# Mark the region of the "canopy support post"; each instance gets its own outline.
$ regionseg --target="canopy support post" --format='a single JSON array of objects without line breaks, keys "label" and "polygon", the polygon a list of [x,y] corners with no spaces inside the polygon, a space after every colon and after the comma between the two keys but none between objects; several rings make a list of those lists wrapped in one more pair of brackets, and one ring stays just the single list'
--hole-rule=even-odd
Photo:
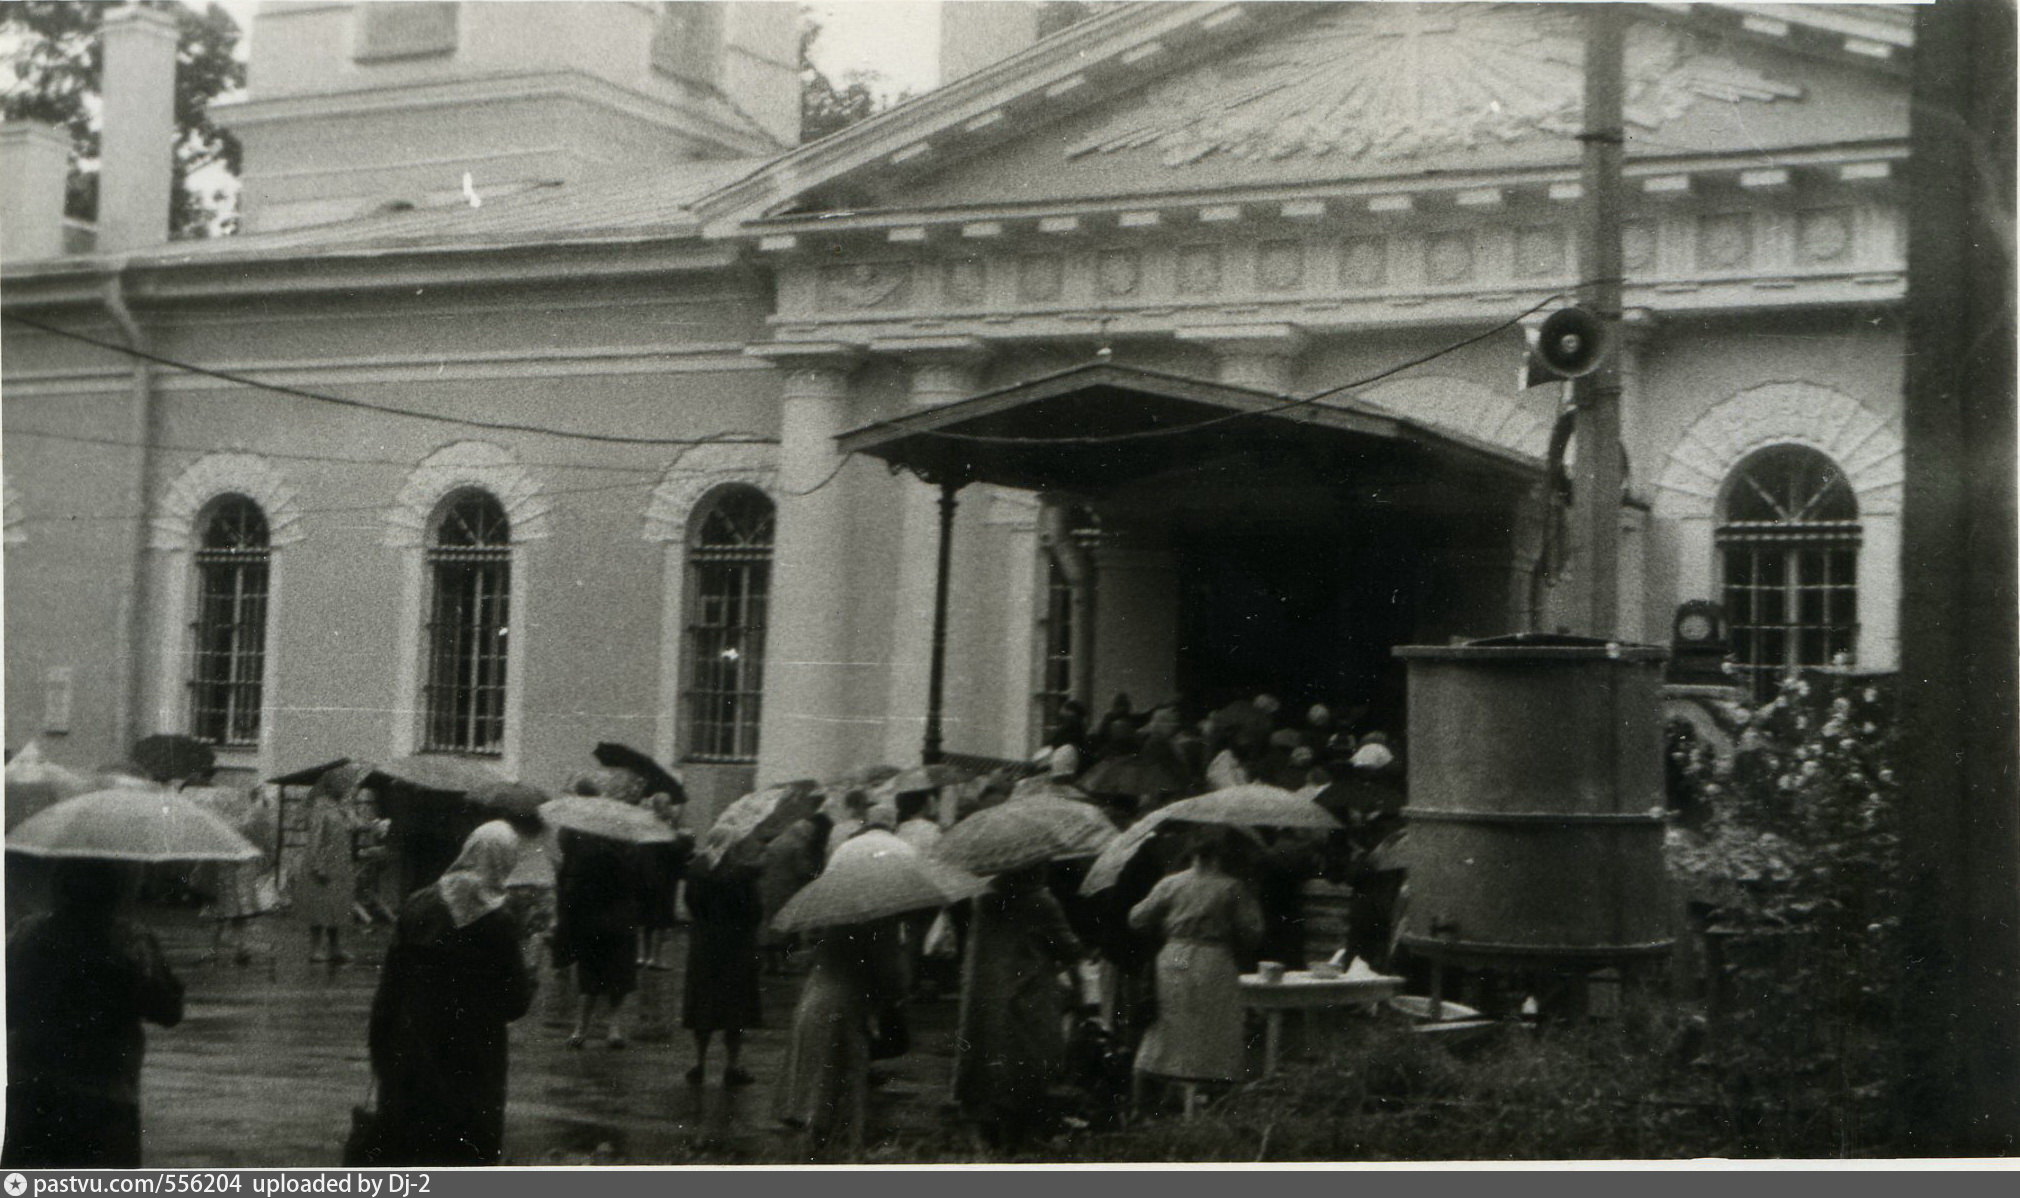
[{"label": "canopy support post", "polygon": [[942,481],[940,486],[937,557],[927,711],[921,758],[925,765],[939,764],[944,758],[942,747],[942,730],[952,534],[960,482]]}]

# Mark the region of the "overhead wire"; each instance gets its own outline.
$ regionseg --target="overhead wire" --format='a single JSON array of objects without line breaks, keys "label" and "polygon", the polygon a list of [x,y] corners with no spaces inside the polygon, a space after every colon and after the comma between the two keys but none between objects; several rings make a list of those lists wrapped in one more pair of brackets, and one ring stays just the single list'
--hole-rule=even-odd
[{"label": "overhead wire", "polygon": [[747,433],[713,435],[703,438],[669,438],[558,429],[546,426],[454,416],[392,406],[274,383],[229,371],[206,367],[56,326],[15,313],[0,313],[0,319],[52,335],[184,372],[286,396],[387,415],[488,430],[536,434],[597,443],[660,446],[717,442],[734,443],[733,437],[745,438],[745,443],[776,443],[776,439]]}]

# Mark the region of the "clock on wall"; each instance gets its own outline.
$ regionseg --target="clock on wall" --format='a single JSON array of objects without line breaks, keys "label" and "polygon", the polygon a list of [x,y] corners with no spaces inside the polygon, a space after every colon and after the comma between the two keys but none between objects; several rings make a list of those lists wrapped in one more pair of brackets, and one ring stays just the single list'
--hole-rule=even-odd
[{"label": "clock on wall", "polygon": [[1694,600],[1678,605],[1672,623],[1672,654],[1668,675],[1670,681],[1684,683],[1730,684],[1723,672],[1723,664],[1730,650],[1729,628],[1722,606],[1710,601]]}]

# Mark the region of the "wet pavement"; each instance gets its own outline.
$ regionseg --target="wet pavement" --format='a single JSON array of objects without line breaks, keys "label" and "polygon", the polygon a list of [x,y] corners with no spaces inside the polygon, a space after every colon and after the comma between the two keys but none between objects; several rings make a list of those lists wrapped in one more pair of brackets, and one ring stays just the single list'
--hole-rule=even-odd
[{"label": "wet pavement", "polygon": [[[144,1160],[151,1167],[336,1166],[353,1108],[367,1095],[366,1018],[388,934],[354,935],[346,946],[355,959],[341,966],[309,963],[306,930],[283,915],[259,922],[252,965],[204,962],[210,927],[187,913],[151,911],[146,914],[187,988],[186,1020],[174,1029],[151,1028],[143,1082]],[[786,1162],[800,1159],[795,1141],[772,1116],[772,1082],[782,1071],[785,1037],[800,978],[766,978],[762,1028],[746,1035],[744,1062],[759,1084],[736,1092],[720,1087],[720,1046],[711,1051],[711,1085],[695,1089],[683,1080],[692,1060],[691,1040],[678,1025],[684,936],[676,931],[667,952],[668,971],[641,971],[640,991],[626,1004],[628,1047],[614,1051],[598,1040],[578,1051],[564,1044],[575,1014],[570,993],[545,969],[532,1012],[512,1027],[506,1164],[593,1163],[637,1164]],[[947,1001],[914,1006],[912,1054],[887,1064],[892,1079],[878,1090],[871,1117],[883,1157],[903,1160],[903,1144],[942,1126],[952,1061],[954,1003]]]}]

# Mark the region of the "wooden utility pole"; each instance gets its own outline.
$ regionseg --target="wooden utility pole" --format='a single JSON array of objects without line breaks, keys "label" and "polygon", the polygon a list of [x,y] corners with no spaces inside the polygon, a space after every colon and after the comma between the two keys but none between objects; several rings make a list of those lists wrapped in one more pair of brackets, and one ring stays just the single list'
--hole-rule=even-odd
[{"label": "wooden utility pole", "polygon": [[[1583,222],[1578,257],[1582,299],[1614,335],[1622,312],[1620,201],[1623,151],[1623,51],[1628,15],[1623,4],[1603,3],[1586,6],[1582,155]],[[1610,640],[1618,635],[1619,543],[1620,498],[1624,483],[1620,446],[1621,387],[1615,347],[1596,371],[1574,381],[1576,467],[1573,490],[1574,514],[1584,552],[1574,574],[1574,630]]]}]

